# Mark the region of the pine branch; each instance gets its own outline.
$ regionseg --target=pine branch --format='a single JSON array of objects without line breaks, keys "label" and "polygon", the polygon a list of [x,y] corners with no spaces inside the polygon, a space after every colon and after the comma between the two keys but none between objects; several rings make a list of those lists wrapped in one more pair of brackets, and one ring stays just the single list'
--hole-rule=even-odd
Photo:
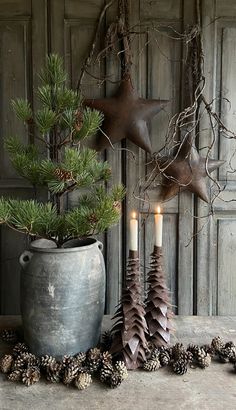
[{"label": "pine branch", "polygon": [[56,114],[50,109],[46,107],[41,110],[38,110],[36,114],[35,121],[36,125],[41,133],[44,135],[48,133],[52,128],[55,124],[57,119]]},{"label": "pine branch", "polygon": [[28,101],[27,100],[19,99],[15,99],[17,100],[12,100],[11,103],[13,110],[18,118],[26,123],[32,120],[33,115],[32,110]]},{"label": "pine branch", "polygon": [[90,136],[95,134],[101,126],[104,118],[102,113],[96,110],[91,110],[93,109],[86,108],[83,113],[83,125],[81,129],[77,132],[75,132],[74,139],[76,141],[80,141]]},{"label": "pine branch", "polygon": [[[124,191],[122,187],[116,187],[108,194],[102,185],[96,188],[96,184],[101,184],[109,179],[111,175],[111,169],[107,162],[99,161],[96,151],[81,146],[80,142],[86,138],[96,133],[101,126],[103,119],[103,113],[83,107],[81,94],[66,87],[67,75],[63,66],[63,58],[53,54],[47,57],[45,66],[40,74],[41,84],[37,91],[37,96],[41,106],[39,110],[32,110],[28,101],[18,99],[12,102],[12,106],[18,118],[38,129],[36,137],[44,143],[50,154],[51,158],[45,160],[34,144],[24,145],[18,137],[6,138],[5,145],[12,164],[19,174],[30,182],[34,187],[45,186],[52,194],[54,204],[41,204],[34,201],[0,200],[0,223],[6,223],[13,229],[33,235],[52,238],[59,242],[68,237],[81,237],[106,230],[109,226],[117,222],[120,216],[121,202],[124,196]],[[89,188],[90,193],[86,195],[80,195],[78,207],[64,214],[61,198],[64,194],[80,188]]]},{"label": "pine branch", "polygon": [[40,71],[39,77],[43,85],[53,85],[60,86],[60,85],[65,83],[67,79],[67,74],[64,69],[63,64],[63,59],[57,55],[56,54],[52,54],[48,56],[47,55],[45,67]]}]

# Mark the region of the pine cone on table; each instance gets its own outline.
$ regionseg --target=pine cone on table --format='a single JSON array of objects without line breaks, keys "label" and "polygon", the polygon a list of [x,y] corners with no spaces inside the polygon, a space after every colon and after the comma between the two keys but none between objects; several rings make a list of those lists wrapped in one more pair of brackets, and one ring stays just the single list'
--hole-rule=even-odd
[{"label": "pine cone on table", "polygon": [[21,380],[22,378],[22,372],[24,371],[20,370],[15,370],[8,374],[8,377],[7,377],[9,381],[16,382]]},{"label": "pine cone on table", "polygon": [[209,353],[206,353],[204,349],[199,348],[197,356],[197,363],[201,368],[205,368],[210,366],[211,362],[211,357]]},{"label": "pine cone on table", "polygon": [[164,352],[160,352],[159,359],[160,363],[162,367],[167,366],[170,364],[171,358],[168,352],[169,351],[162,351]]},{"label": "pine cone on table", "polygon": [[80,352],[78,353],[74,356],[74,360],[76,361],[78,365],[82,365],[86,360],[86,353],[84,352]]},{"label": "pine cone on table", "polygon": [[18,357],[16,356],[20,356],[23,353],[29,352],[29,349],[27,345],[23,342],[20,342],[16,344],[13,349],[13,356]]},{"label": "pine cone on table", "polygon": [[92,382],[92,378],[90,374],[88,373],[81,373],[77,375],[74,382],[75,386],[80,390],[83,390],[87,388]]},{"label": "pine cone on table", "polygon": [[217,352],[217,354],[219,358],[222,363],[232,362],[232,363],[236,361],[236,350],[235,346],[233,342],[229,342],[225,344],[225,345],[222,349]]},{"label": "pine cone on table", "polygon": [[186,348],[187,352],[188,352],[192,353],[194,357],[196,357],[198,353],[199,347],[198,345],[194,344],[190,344],[187,346],[187,350]]},{"label": "pine cone on table", "polygon": [[154,348],[151,353],[150,357],[152,360],[156,360],[159,359],[160,353],[160,349],[158,348]]},{"label": "pine cone on table", "polygon": [[65,369],[72,363],[74,362],[74,357],[70,355],[64,355],[61,361],[62,368]]},{"label": "pine cone on table", "polygon": [[201,346],[201,350],[202,349],[212,357],[213,357],[215,352],[214,351],[212,347],[210,346],[212,345],[206,344],[205,344]]},{"label": "pine cone on table", "polygon": [[108,382],[108,381],[113,373],[114,372],[114,368],[113,368],[112,364],[106,364],[108,365],[104,365],[100,371],[100,376],[99,374],[100,381],[104,383]]},{"label": "pine cone on table", "polygon": [[13,329],[4,329],[1,333],[1,338],[4,342],[11,343],[16,343],[18,339],[18,336],[15,330]]},{"label": "pine cone on table", "polygon": [[26,368],[26,364],[22,357],[21,356],[21,355],[17,357],[16,358],[14,361],[12,368],[13,372],[14,370],[18,370],[22,371]]},{"label": "pine cone on table", "polygon": [[219,352],[224,346],[224,343],[221,337],[220,336],[216,336],[218,337],[213,338],[211,343],[211,347],[215,353]]},{"label": "pine cone on table", "polygon": [[24,384],[28,387],[34,384],[39,381],[40,377],[40,370],[38,367],[34,366],[30,366],[22,372],[22,380],[23,384]]},{"label": "pine cone on table", "polygon": [[128,378],[128,371],[126,366],[124,362],[122,361],[117,361],[114,365],[114,370],[116,371],[120,374],[122,381]]},{"label": "pine cone on table", "polygon": [[98,348],[93,348],[89,350],[87,354],[87,361],[86,363],[88,367],[90,373],[92,374],[98,371],[101,366],[101,350]]},{"label": "pine cone on table", "polygon": [[149,359],[144,363],[143,368],[144,370],[149,371],[155,371],[159,369],[161,367],[159,359]]},{"label": "pine cone on table", "polygon": [[57,362],[53,362],[48,366],[46,368],[46,378],[49,382],[54,383],[58,383],[61,381],[63,368],[62,364]]},{"label": "pine cone on table", "polygon": [[79,369],[78,365],[73,363],[70,363],[66,368],[64,371],[63,382],[66,385],[68,385],[72,383],[76,377],[78,373]]},{"label": "pine cone on table", "polygon": [[184,360],[182,359],[178,359],[180,360],[175,361],[172,366],[174,372],[179,375],[184,375],[187,371],[187,367],[188,363]]},{"label": "pine cone on table", "polygon": [[175,361],[177,361],[181,354],[183,354],[185,351],[185,349],[182,343],[177,343],[173,346],[172,347],[172,359]]},{"label": "pine cone on table", "polygon": [[122,382],[122,377],[119,372],[113,372],[109,380],[109,385],[111,388],[115,388],[119,386]]},{"label": "pine cone on table", "polygon": [[49,366],[56,364],[56,360],[53,356],[47,355],[43,355],[45,356],[42,356],[40,360],[40,364],[41,370],[46,371]]},{"label": "pine cone on table", "polygon": [[101,355],[101,365],[103,366],[107,364],[111,364],[112,362],[112,356],[108,351],[104,351]]},{"label": "pine cone on table", "polygon": [[25,352],[27,353],[22,353],[20,357],[24,362],[25,363],[25,367],[31,366],[35,366],[40,367],[40,359],[33,354],[31,353]]},{"label": "pine cone on table", "polygon": [[0,363],[0,368],[1,372],[5,374],[10,373],[11,370],[14,362],[13,356],[11,355],[5,355],[1,358]]}]

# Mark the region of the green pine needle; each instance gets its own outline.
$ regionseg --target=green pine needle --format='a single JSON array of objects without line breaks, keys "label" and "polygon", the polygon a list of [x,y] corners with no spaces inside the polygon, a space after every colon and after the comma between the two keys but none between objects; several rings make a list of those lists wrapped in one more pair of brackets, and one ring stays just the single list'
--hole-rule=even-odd
[{"label": "green pine needle", "polygon": [[12,108],[18,118],[23,121],[26,122],[30,122],[28,121],[32,120],[33,115],[32,110],[28,101],[23,99],[19,99],[21,98],[14,100],[11,101]]},{"label": "green pine needle", "polygon": [[45,67],[42,69],[39,75],[41,81],[42,81],[43,85],[51,85],[49,86],[55,85],[59,86],[67,81],[67,74],[64,69],[63,64],[63,59],[59,56],[55,54],[52,54],[48,56],[47,55]]},{"label": "green pine needle", "polygon": [[74,138],[75,140],[79,140],[80,141],[92,135],[96,134],[96,133],[101,126],[104,118],[103,114],[99,111],[88,108],[86,108],[83,112],[83,125],[80,131],[76,132]]},{"label": "green pine needle", "polygon": [[[37,90],[37,95],[40,106],[38,110],[32,110],[29,102],[22,99],[12,100],[12,107],[17,117],[27,124],[32,124],[32,138],[38,138],[44,142],[48,153],[53,153],[53,158],[60,158],[60,160],[45,159],[35,144],[25,144],[17,137],[13,136],[5,140],[5,147],[8,152],[12,164],[19,174],[30,182],[34,187],[41,186],[50,191],[53,203],[40,203],[30,200],[26,201],[13,199],[0,199],[0,223],[6,223],[14,229],[33,235],[53,239],[60,243],[67,238],[82,237],[102,232],[119,221],[120,215],[120,204],[125,194],[123,186],[116,186],[108,192],[104,186],[104,182],[108,181],[111,176],[111,168],[107,162],[99,160],[97,152],[84,146],[80,142],[85,139],[96,134],[102,124],[103,114],[96,110],[84,108],[80,94],[67,87],[67,76],[62,58],[55,54],[51,54],[46,59],[46,64],[40,74],[41,83]],[[61,196],[74,190],[79,190],[77,207],[68,211],[62,210],[58,205]],[[26,134],[25,141],[29,140]]]},{"label": "green pine needle", "polygon": [[40,132],[44,135],[48,133],[55,124],[56,122],[56,114],[50,109],[46,107],[41,110],[39,110],[37,111],[35,121],[38,128]]}]

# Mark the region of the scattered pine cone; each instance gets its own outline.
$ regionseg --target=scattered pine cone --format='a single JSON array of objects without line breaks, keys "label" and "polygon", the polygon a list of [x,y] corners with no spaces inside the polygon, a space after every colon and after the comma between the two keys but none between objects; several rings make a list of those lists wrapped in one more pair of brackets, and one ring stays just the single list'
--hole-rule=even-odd
[{"label": "scattered pine cone", "polygon": [[89,371],[89,373],[93,374],[99,370],[101,366],[101,350],[98,348],[93,348],[89,350],[87,354],[87,364]]},{"label": "scattered pine cone", "polygon": [[236,361],[236,350],[234,344],[231,342],[229,342],[225,344],[225,345],[221,350],[217,352],[219,358],[222,363],[232,362],[232,363]]},{"label": "scattered pine cone", "polygon": [[213,357],[215,352],[214,351],[212,347],[210,346],[212,345],[206,344],[204,345],[202,345],[201,348],[202,349],[211,356]]},{"label": "scattered pine cone", "polygon": [[15,370],[8,374],[8,377],[7,377],[9,381],[16,382],[21,380],[22,378],[22,371],[20,370]]},{"label": "scattered pine cone", "polygon": [[178,360],[174,362],[172,366],[173,370],[176,374],[181,375],[185,374],[187,371],[187,364],[188,364],[185,360],[181,359],[178,359]]},{"label": "scattered pine cone", "polygon": [[52,362],[46,369],[46,378],[49,382],[54,383],[58,383],[61,381],[62,371],[63,367],[61,363],[56,362]]},{"label": "scattered pine cone", "polygon": [[206,353],[204,349],[200,348],[199,348],[197,356],[197,363],[201,368],[205,368],[210,366],[211,362],[211,357],[209,353]]},{"label": "scattered pine cone", "polygon": [[118,361],[114,364],[114,367],[115,371],[116,371],[120,374],[122,381],[128,378],[128,371],[126,366],[124,362],[122,361]]},{"label": "scattered pine cone", "polygon": [[26,364],[25,362],[21,356],[21,355],[17,357],[14,361],[12,368],[12,370],[18,370],[22,371],[26,368]]},{"label": "scattered pine cone", "polygon": [[75,386],[80,390],[83,390],[87,388],[92,383],[92,379],[90,374],[88,373],[81,373],[77,375],[74,382]]},{"label": "scattered pine cone", "polygon": [[221,337],[220,336],[216,336],[218,337],[213,338],[211,343],[211,347],[215,353],[219,352],[224,346],[224,343]]},{"label": "scattered pine cone", "polygon": [[1,372],[5,374],[10,373],[11,370],[13,365],[14,360],[12,355],[4,355],[1,359],[0,364],[0,368]]},{"label": "scattered pine cone", "polygon": [[193,357],[195,358],[197,356],[199,348],[199,346],[195,344],[189,344],[186,350],[188,350],[186,351],[192,353]]},{"label": "scattered pine cone", "polygon": [[150,359],[152,360],[156,360],[159,359],[160,352],[159,348],[154,348],[151,353]]},{"label": "scattered pine cone", "polygon": [[172,359],[175,361],[177,361],[181,354],[185,352],[185,349],[182,343],[176,343],[172,348]]},{"label": "scattered pine cone", "polygon": [[66,369],[70,364],[74,362],[74,357],[70,355],[66,355],[64,356],[63,357],[61,363],[63,369]]},{"label": "scattered pine cone", "polygon": [[113,372],[109,380],[109,385],[111,388],[115,388],[119,386],[122,382],[122,377],[119,372]]},{"label": "scattered pine cone", "polygon": [[71,363],[70,363],[66,369],[65,368],[63,379],[63,383],[66,385],[68,385],[72,383],[76,377],[78,373],[79,369],[77,364],[74,364],[73,362]]},{"label": "scattered pine cone", "polygon": [[78,365],[82,365],[86,360],[86,353],[82,352],[78,353],[78,354],[74,356],[74,358]]},{"label": "scattered pine cone", "polygon": [[43,356],[42,356],[40,360],[40,366],[43,371],[47,371],[45,370],[50,366],[54,364],[56,364],[56,360],[53,356],[47,355]]},{"label": "scattered pine cone", "polygon": [[35,356],[34,354],[27,352],[26,353],[22,353],[20,357],[24,362],[25,363],[25,367],[31,366],[35,366],[39,367],[40,365],[40,359]]},{"label": "scattered pine cone", "polygon": [[146,361],[143,366],[143,369],[147,371],[155,371],[159,369],[161,365],[160,366],[160,362],[159,359],[150,359]]},{"label": "scattered pine cone", "polygon": [[22,372],[22,380],[23,384],[24,384],[28,387],[34,384],[39,381],[40,377],[40,371],[38,367],[34,366],[30,366]]},{"label": "scattered pine cone", "polygon": [[13,349],[13,354],[15,357],[19,356],[23,353],[29,352],[29,348],[28,347],[25,343],[21,342],[20,342],[16,344]]},{"label": "scattered pine cone", "polygon": [[110,378],[114,370],[113,366],[111,365],[113,364],[108,364],[103,366],[100,372],[100,381],[104,383],[108,382],[108,381]]},{"label": "scattered pine cone", "polygon": [[109,364],[113,363],[112,362],[112,356],[108,351],[104,351],[101,355],[101,365],[103,366]]},{"label": "scattered pine cone", "polygon": [[170,364],[171,358],[168,352],[169,351],[162,351],[164,352],[160,352],[159,359],[160,363],[162,367],[167,366]]},{"label": "scattered pine cone", "polygon": [[18,340],[18,336],[15,330],[13,329],[4,329],[1,333],[1,338],[4,342],[11,343],[16,343]]}]

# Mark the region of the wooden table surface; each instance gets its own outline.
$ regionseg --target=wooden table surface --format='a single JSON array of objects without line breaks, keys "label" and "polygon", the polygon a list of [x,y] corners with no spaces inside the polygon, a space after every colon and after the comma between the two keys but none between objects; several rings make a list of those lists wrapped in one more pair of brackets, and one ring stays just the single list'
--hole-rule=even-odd
[{"label": "wooden table surface", "polygon": [[[67,409],[94,410],[134,410],[182,409],[211,410],[236,409],[236,375],[231,364],[221,364],[214,360],[211,366],[205,370],[199,369],[191,369],[183,376],[178,376],[172,373],[170,369],[164,368],[152,373],[141,371],[131,371],[127,380],[118,388],[113,390],[95,381],[87,390],[81,392],[74,388],[61,385],[55,385],[42,381],[29,388],[19,383],[12,383],[6,380],[4,375],[0,375],[0,410],[25,410],[29,409],[34,410],[40,409],[55,410]],[[236,317],[221,317],[177,316],[174,321],[176,332],[172,339],[172,344],[179,340],[185,344],[192,343],[202,344],[209,343],[214,336],[219,335],[226,341],[233,340],[236,344]],[[20,317],[2,316],[0,320],[0,328],[17,327],[21,324]],[[110,317],[104,317],[103,329],[110,328]],[[2,353],[7,352],[8,346],[1,342],[0,349]]]}]

